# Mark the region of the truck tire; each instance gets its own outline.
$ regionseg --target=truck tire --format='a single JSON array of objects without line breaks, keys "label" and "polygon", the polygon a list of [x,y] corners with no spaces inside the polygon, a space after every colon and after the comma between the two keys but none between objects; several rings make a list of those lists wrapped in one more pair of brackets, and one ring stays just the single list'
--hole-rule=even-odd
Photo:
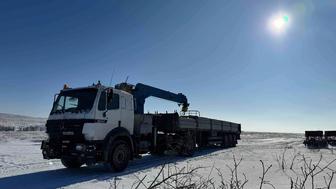
[{"label": "truck tire", "polygon": [[233,141],[232,146],[235,147],[236,147],[237,142],[237,138],[236,135],[232,135],[233,139]]},{"label": "truck tire", "polygon": [[234,147],[234,141],[233,136],[231,133],[229,136],[229,147]]},{"label": "truck tire", "polygon": [[79,168],[84,164],[82,163],[77,159],[75,158],[63,158],[62,157],[61,162],[66,168],[74,169],[77,168]]},{"label": "truck tire", "polygon": [[161,156],[165,155],[166,147],[164,146],[160,146],[158,147],[153,151],[151,151],[151,153],[152,155]]},{"label": "truck tire", "polygon": [[110,148],[111,150],[109,154],[109,162],[106,163],[108,170],[118,172],[123,171],[128,165],[129,161],[131,158],[131,149],[129,145],[126,141],[122,140],[118,140],[114,142],[113,143],[112,148]]},{"label": "truck tire", "polygon": [[188,157],[192,157],[193,156],[196,149],[196,143],[194,138],[193,135],[188,135],[188,137],[187,135],[183,141],[182,147],[180,151],[178,152],[180,156]]},{"label": "truck tire", "polygon": [[167,145],[167,142],[165,138],[165,136],[161,136],[159,135],[157,139],[157,144],[156,148],[151,150],[151,154],[154,155],[161,156],[165,155],[165,152],[167,148],[166,143]]},{"label": "truck tire", "polygon": [[188,157],[192,157],[194,155],[196,148],[196,144],[194,143],[190,146],[189,146],[188,150],[186,152],[185,156]]},{"label": "truck tire", "polygon": [[223,148],[227,148],[228,146],[228,135],[224,134],[226,135],[223,135],[223,137],[221,147]]}]

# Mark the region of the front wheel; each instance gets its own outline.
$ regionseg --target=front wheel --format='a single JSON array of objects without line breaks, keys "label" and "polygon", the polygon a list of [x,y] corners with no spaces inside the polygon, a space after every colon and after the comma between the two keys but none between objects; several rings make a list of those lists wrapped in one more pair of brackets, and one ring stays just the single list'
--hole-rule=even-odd
[{"label": "front wheel", "polygon": [[118,172],[123,171],[128,165],[131,155],[131,151],[130,147],[128,143],[122,140],[117,140],[119,141],[114,142],[113,146],[112,146],[109,158],[109,162],[107,162],[107,166],[109,170],[112,170]]},{"label": "front wheel", "polygon": [[62,157],[61,162],[66,168],[74,169],[75,168],[79,168],[84,164],[82,163],[77,159],[75,158],[63,158]]}]

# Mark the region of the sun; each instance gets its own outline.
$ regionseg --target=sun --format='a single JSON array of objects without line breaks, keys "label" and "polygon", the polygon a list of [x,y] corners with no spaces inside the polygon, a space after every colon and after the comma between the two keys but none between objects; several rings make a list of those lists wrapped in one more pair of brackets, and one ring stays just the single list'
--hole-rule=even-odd
[{"label": "sun", "polygon": [[286,32],[289,26],[290,22],[288,14],[281,12],[276,14],[275,14],[269,19],[268,26],[270,30],[273,34],[280,35]]}]

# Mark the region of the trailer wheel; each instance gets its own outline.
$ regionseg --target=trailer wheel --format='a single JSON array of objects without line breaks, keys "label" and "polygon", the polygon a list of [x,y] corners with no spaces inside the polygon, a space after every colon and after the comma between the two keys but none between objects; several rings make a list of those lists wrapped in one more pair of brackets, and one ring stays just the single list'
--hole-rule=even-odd
[{"label": "trailer wheel", "polygon": [[235,147],[236,147],[237,142],[237,138],[236,135],[232,135],[233,139],[233,141],[232,146]]},{"label": "trailer wheel", "polygon": [[226,148],[229,147],[229,142],[228,135],[224,134],[226,135],[223,135],[222,143],[221,146],[222,148]]},{"label": "trailer wheel", "polygon": [[165,155],[166,147],[164,146],[160,146],[155,149],[156,150],[151,151],[151,154],[154,155],[161,156]]},{"label": "trailer wheel", "polygon": [[195,140],[192,134],[185,136],[185,140],[184,138],[183,143],[181,146],[181,150],[180,148],[179,154],[180,156],[191,157],[193,156],[196,149],[196,145]]},{"label": "trailer wheel", "polygon": [[118,140],[114,142],[110,152],[109,161],[106,165],[107,165],[108,170],[119,172],[124,170],[128,165],[130,158],[131,154],[131,150],[129,145],[126,141],[120,140]]},{"label": "trailer wheel", "polygon": [[154,147],[151,151],[151,154],[155,155],[162,156],[164,155],[166,150],[167,150],[167,145],[166,147],[167,142],[164,135],[158,135],[157,140],[157,145],[155,149]]},{"label": "trailer wheel", "polygon": [[72,169],[81,167],[84,164],[82,163],[77,159],[75,158],[63,158],[62,157],[61,162],[66,168],[68,168]]},{"label": "trailer wheel", "polygon": [[230,147],[234,147],[235,145],[234,138],[232,134],[228,136],[231,136],[229,137],[230,139]]}]

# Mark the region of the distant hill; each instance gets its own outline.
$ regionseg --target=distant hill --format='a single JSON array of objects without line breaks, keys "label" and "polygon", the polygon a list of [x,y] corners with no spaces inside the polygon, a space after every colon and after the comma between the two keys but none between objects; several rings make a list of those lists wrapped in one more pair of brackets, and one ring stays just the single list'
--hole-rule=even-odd
[{"label": "distant hill", "polygon": [[45,127],[46,118],[41,118],[25,116],[13,114],[0,113],[0,131],[20,130],[26,131],[37,130],[43,130],[45,129],[44,125]]}]

